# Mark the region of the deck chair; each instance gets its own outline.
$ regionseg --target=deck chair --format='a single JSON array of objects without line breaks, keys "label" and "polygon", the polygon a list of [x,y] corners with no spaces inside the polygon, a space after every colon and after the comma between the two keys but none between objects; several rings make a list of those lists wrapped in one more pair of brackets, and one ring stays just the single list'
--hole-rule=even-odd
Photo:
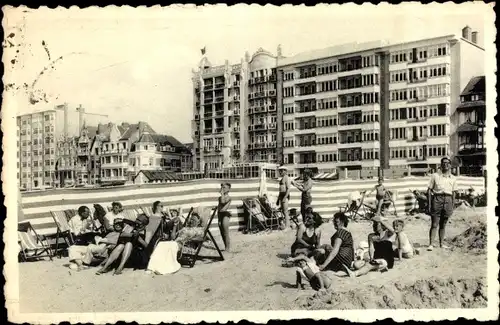
[{"label": "deck chair", "polygon": [[141,250],[134,249],[133,254],[127,264],[132,266],[136,269],[143,269],[147,268],[151,254],[153,253],[154,249],[161,238],[162,234],[161,226],[162,224],[162,218],[154,216],[149,216],[149,223],[145,230],[144,239],[147,245],[147,247]]},{"label": "deck chair", "polygon": [[344,207],[340,207],[340,211],[347,215],[351,220],[356,221],[362,219],[370,219],[370,214],[369,205],[367,206],[364,202],[364,198],[367,191],[361,191],[359,197],[357,192],[350,193],[346,204]]},{"label": "deck chair", "polygon": [[48,257],[52,262],[53,253],[47,241],[42,239],[36,232],[29,221],[22,221],[18,223],[18,238],[21,250],[21,255],[22,261],[27,261],[30,259],[37,259],[43,257]]},{"label": "deck chair", "polygon": [[[211,241],[215,247],[217,251],[219,256],[216,258],[221,261],[225,260],[221,251],[210,230],[210,226],[214,218],[217,213],[217,208],[214,208],[212,213],[210,217],[204,224],[204,229],[203,236],[199,240],[195,240],[185,243],[181,249],[179,253],[178,260],[180,264],[192,268],[195,264],[200,252],[203,245],[206,241]],[[203,215],[199,214],[202,218],[203,220]]]},{"label": "deck chair", "polygon": [[421,213],[427,213],[428,209],[428,199],[426,194],[420,191],[416,190],[410,190],[415,199],[415,201],[412,207],[409,212],[410,214]]},{"label": "deck chair", "polygon": [[[391,212],[393,215],[397,217],[397,211],[394,199],[397,195],[397,193],[388,190],[383,200],[383,202],[381,208],[381,213],[382,215],[386,215]],[[391,205],[392,207],[392,211],[390,211]]]},{"label": "deck chair", "polygon": [[59,239],[62,238],[68,247],[74,244],[74,240],[69,223],[69,219],[72,217],[67,217],[71,214],[70,210],[66,211],[50,211],[53,218],[57,228],[55,243],[56,243],[55,252],[60,259],[61,257],[62,251],[59,246],[60,244]]},{"label": "deck chair", "polygon": [[283,223],[284,219],[284,215],[281,209],[273,207],[267,196],[263,195],[265,196],[260,196],[258,199],[265,214],[268,219],[268,221],[267,225],[272,229],[276,227],[280,227],[281,223]]},{"label": "deck chair", "polygon": [[266,217],[263,212],[260,204],[256,198],[247,198],[242,200],[245,216],[245,233],[255,233],[261,230],[266,230]]}]

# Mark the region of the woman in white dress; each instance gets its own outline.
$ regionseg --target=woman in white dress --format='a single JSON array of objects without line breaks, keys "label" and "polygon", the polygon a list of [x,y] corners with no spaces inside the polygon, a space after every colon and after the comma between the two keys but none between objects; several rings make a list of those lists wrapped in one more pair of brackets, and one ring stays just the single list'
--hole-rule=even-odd
[{"label": "woman in white dress", "polygon": [[160,241],[152,253],[147,269],[149,271],[159,275],[169,274],[177,272],[181,267],[180,263],[177,260],[178,253],[182,248],[184,244],[192,240],[203,240],[204,227],[203,227],[201,218],[197,213],[193,213],[189,219],[185,228],[183,228],[179,231],[177,236],[174,241]]}]

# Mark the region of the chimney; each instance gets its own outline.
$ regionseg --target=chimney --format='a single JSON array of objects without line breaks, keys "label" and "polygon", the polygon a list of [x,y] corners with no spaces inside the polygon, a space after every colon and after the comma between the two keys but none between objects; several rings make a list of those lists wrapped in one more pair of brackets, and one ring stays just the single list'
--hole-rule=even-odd
[{"label": "chimney", "polygon": [[469,26],[465,26],[462,30],[462,37],[465,39],[470,41],[471,39],[471,33],[472,31],[470,27]]},{"label": "chimney", "polygon": [[478,42],[478,33],[479,32],[475,31],[471,33],[471,42],[473,42],[475,44],[479,43]]}]

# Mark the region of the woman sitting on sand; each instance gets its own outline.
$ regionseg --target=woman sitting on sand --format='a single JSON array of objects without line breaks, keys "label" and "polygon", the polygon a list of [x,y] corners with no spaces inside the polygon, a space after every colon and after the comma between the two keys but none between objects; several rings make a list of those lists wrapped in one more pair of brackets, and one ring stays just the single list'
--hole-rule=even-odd
[{"label": "woman sitting on sand", "polygon": [[372,233],[368,236],[369,252],[369,262],[359,261],[354,262],[351,269],[351,264],[344,264],[344,269],[350,277],[356,277],[364,275],[372,271],[379,271],[383,272],[393,268],[394,264],[394,253],[393,246],[395,238],[395,233],[391,225],[382,220],[380,216],[377,216],[372,219],[374,233]]},{"label": "woman sitting on sand", "polygon": [[113,250],[101,269],[96,274],[98,275],[109,272],[109,269],[114,262],[121,256],[121,260],[119,265],[113,275],[118,275],[122,273],[122,271],[132,252],[133,248],[140,248],[138,247],[146,248],[147,245],[144,239],[145,235],[145,229],[149,222],[149,218],[144,214],[140,214],[134,222],[133,225],[128,223],[131,221],[123,220],[124,226],[122,231],[118,239],[118,244]]},{"label": "woman sitting on sand", "polygon": [[319,228],[322,223],[322,219],[318,214],[313,212],[312,208],[308,208],[302,224],[300,224],[297,230],[296,238],[295,242],[291,245],[291,255],[296,256],[299,254],[303,254],[308,255],[314,251],[319,245],[321,236],[321,231]]},{"label": "woman sitting on sand", "polygon": [[328,270],[336,272],[344,269],[343,265],[351,265],[354,260],[354,247],[352,235],[346,228],[348,224],[348,217],[342,212],[336,212],[333,218],[333,223],[336,230],[335,234],[331,238],[331,246],[325,246],[326,258],[324,261],[318,261],[320,270]]},{"label": "woman sitting on sand", "polygon": [[163,275],[177,272],[181,267],[177,260],[178,256],[178,252],[182,250],[183,245],[188,243],[193,240],[203,240],[203,236],[204,230],[201,217],[197,213],[193,213],[189,218],[185,227],[180,230],[177,237],[174,241],[160,241],[157,245],[152,254],[148,264],[147,270],[156,274]]}]

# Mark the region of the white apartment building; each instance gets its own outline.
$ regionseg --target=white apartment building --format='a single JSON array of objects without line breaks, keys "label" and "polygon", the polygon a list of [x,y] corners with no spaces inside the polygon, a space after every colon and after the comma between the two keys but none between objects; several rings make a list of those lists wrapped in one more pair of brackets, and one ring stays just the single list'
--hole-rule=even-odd
[{"label": "white apartment building", "polygon": [[460,93],[472,76],[484,74],[484,49],[477,44],[477,34],[467,27],[462,30],[462,37],[452,35],[392,45],[383,42],[353,43],[305,53],[278,60],[278,123],[282,140],[278,136],[278,156],[296,175],[306,168],[319,172],[336,172],[340,169],[357,170],[374,170],[409,165],[416,169],[435,168],[443,155],[454,155],[451,134],[455,133],[456,123],[450,119],[458,105]]},{"label": "white apartment building", "polygon": [[230,65],[227,60],[223,66],[212,66],[206,57],[201,60],[198,70],[193,70],[193,143],[194,154],[193,162],[195,170],[212,170],[233,166],[238,163],[257,162],[266,162],[273,163],[277,161],[276,150],[278,134],[277,125],[276,84],[277,80],[276,71],[277,57],[261,48],[251,56],[247,52],[239,64]]},{"label": "white apartment building", "polygon": [[53,186],[56,161],[56,141],[61,136],[64,131],[64,112],[57,108],[17,116],[18,148],[18,178],[20,189],[29,191]]}]

